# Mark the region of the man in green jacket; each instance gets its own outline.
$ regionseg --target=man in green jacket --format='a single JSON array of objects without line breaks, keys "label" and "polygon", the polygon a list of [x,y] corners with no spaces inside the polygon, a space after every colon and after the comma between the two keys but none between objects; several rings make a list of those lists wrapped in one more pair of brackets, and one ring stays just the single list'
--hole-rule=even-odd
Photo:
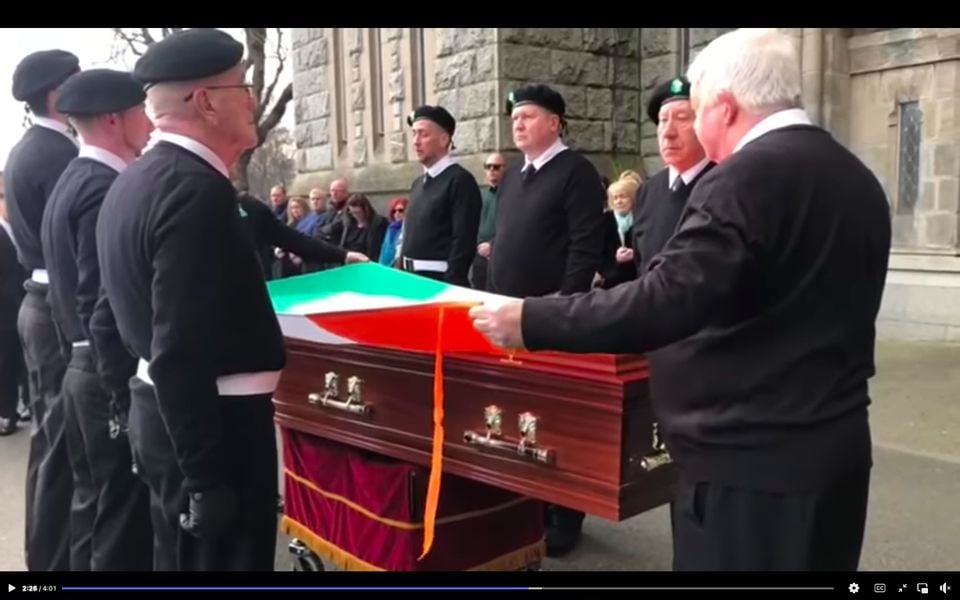
[{"label": "man in green jacket", "polygon": [[478,243],[477,252],[471,270],[471,284],[475,289],[486,290],[487,286],[487,273],[492,247],[492,242],[495,236],[497,196],[499,186],[506,164],[505,158],[499,153],[493,153],[488,156],[484,164],[484,173],[488,186],[481,190],[482,205],[480,226],[478,232]]}]

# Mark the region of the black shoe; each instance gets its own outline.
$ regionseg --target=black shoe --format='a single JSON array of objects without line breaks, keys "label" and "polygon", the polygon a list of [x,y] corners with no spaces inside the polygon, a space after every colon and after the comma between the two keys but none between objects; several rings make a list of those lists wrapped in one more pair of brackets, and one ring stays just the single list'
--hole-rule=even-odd
[{"label": "black shoe", "polygon": [[18,416],[19,422],[26,423],[31,422],[32,418],[32,412],[29,408],[25,408],[19,412]]},{"label": "black shoe", "polygon": [[564,556],[576,548],[581,538],[584,513],[554,505],[548,505],[546,512],[546,553],[548,557],[554,558]]},{"label": "black shoe", "polygon": [[9,436],[17,431],[18,427],[16,420],[12,418],[0,418],[0,436]]},{"label": "black shoe", "polygon": [[581,536],[581,531],[579,528],[575,529],[565,528],[557,526],[551,526],[546,533],[546,555],[551,558],[556,558],[564,556],[568,554],[576,548],[579,543]]}]

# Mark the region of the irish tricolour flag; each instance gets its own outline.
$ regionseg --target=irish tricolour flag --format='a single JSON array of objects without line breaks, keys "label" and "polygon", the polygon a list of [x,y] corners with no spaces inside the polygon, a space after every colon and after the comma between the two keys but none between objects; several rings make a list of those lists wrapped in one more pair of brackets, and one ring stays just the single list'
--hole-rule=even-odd
[{"label": "irish tricolour flag", "polygon": [[[439,341],[444,352],[471,352],[503,354],[474,329],[468,317],[469,307],[476,304],[501,302],[504,297],[440,282],[373,263],[365,263],[269,282],[268,288],[285,337],[327,344],[360,344],[378,347],[432,353],[437,351]],[[443,313],[442,329],[438,325],[441,309]],[[442,330],[442,340],[437,338]]]},{"label": "irish tricolour flag", "polygon": [[368,262],[327,271],[270,282],[268,288],[285,337],[327,344],[360,344],[377,347],[435,354],[433,426],[431,469],[424,514],[424,538],[421,560],[432,547],[440,490],[444,436],[444,394],[442,360],[445,352],[467,352],[503,354],[474,329],[468,315],[470,306],[482,303],[494,304],[504,301],[504,297],[447,284]]}]

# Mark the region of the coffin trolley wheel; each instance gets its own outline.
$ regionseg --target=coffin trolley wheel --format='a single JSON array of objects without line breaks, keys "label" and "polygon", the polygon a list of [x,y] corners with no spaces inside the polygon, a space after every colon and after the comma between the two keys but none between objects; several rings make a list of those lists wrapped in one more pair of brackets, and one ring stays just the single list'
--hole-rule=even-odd
[{"label": "coffin trolley wheel", "polygon": [[288,546],[288,550],[292,556],[292,571],[315,572],[321,572],[325,571],[324,565],[318,555],[309,549],[300,539],[293,538]]}]

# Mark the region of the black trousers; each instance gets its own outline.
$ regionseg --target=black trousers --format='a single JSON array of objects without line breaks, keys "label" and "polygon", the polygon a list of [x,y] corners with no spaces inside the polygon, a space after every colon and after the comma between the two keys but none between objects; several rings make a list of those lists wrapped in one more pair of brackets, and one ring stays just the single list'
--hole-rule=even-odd
[{"label": "black trousers", "polygon": [[277,526],[278,460],[271,395],[211,399],[219,404],[223,432],[226,436],[224,450],[231,459],[224,470],[222,482],[236,493],[239,503],[239,515],[228,531],[214,538],[197,538],[179,528],[179,515],[187,511],[189,502],[172,443],[159,413],[153,387],[135,377],[131,381],[131,404],[129,420],[129,432],[138,471],[150,487],[150,506],[154,532],[154,569],[165,571],[273,571]]},{"label": "black trousers", "polygon": [[69,518],[73,484],[64,429],[64,417],[61,393],[61,386],[66,366],[56,328],[45,297],[47,287],[28,280],[25,285],[27,293],[22,302],[18,317],[18,329],[23,345],[28,377],[33,424],[28,465],[26,497],[25,548],[27,569],[31,571],[64,571],[69,569]]},{"label": "black trousers", "polygon": [[16,319],[11,323],[0,323],[0,418],[8,418],[16,422],[18,418],[17,408],[19,397],[19,389],[23,368],[23,351],[16,327]]},{"label": "black trousers", "polygon": [[858,566],[864,534],[870,474],[869,466],[848,473],[820,489],[799,493],[769,493],[706,482],[677,484],[675,502],[671,506],[674,552],[674,571],[854,571]]},{"label": "black trousers", "polygon": [[66,419],[66,432],[74,483],[73,501],[71,507],[71,571],[148,571],[152,569],[153,559],[152,544],[153,536],[149,510],[149,491],[146,485],[133,471],[133,459],[128,436],[123,432],[112,439],[110,435],[110,398],[102,387],[96,368],[94,355],[89,347],[75,348],[63,382],[63,394]]},{"label": "black trousers", "polygon": [[470,275],[471,285],[474,289],[481,290],[487,290],[488,286],[488,275],[489,259],[481,256],[477,254],[474,259],[471,268]]}]

